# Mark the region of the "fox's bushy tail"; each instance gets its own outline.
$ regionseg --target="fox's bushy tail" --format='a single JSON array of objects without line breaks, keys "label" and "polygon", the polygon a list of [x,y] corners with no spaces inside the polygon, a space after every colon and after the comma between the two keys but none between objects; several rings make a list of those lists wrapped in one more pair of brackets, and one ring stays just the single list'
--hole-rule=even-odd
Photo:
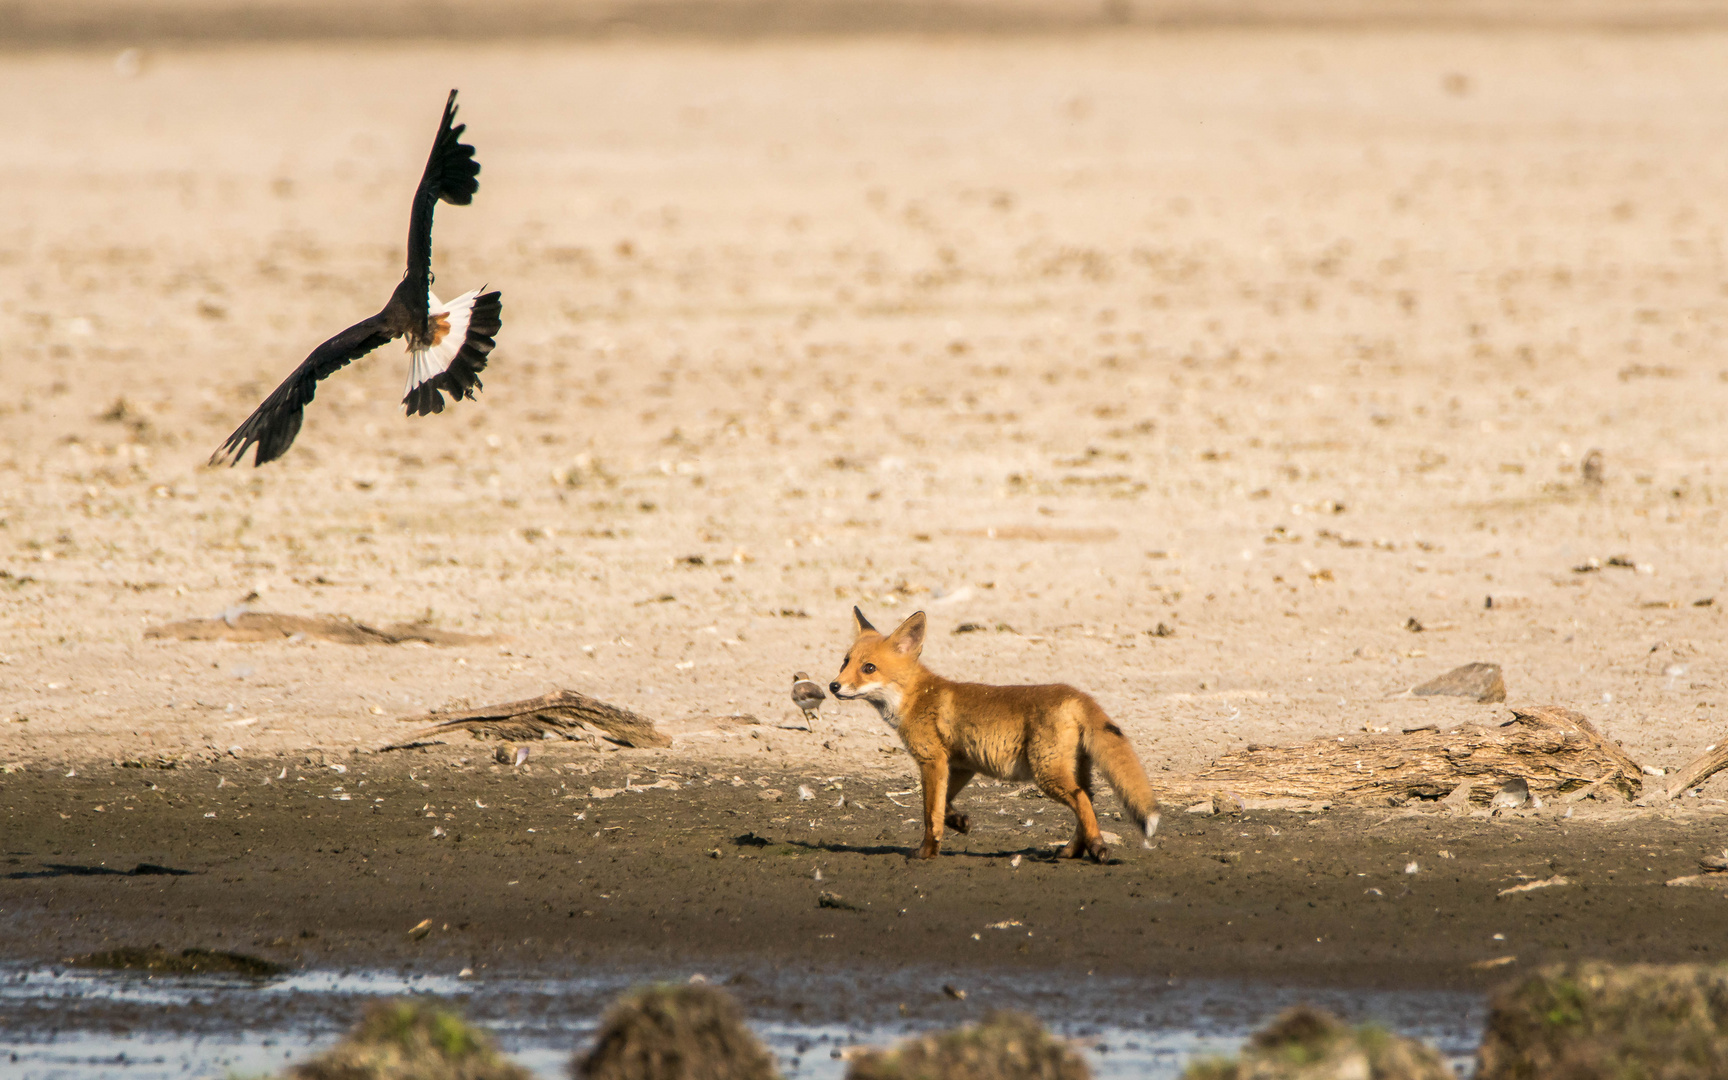
[{"label": "fox's bushy tail", "polygon": [[1085,750],[1119,799],[1137,828],[1141,830],[1145,845],[1149,847],[1160,820],[1159,802],[1153,792],[1146,773],[1130,742],[1120,728],[1093,702],[1089,722],[1082,727],[1082,742]]}]

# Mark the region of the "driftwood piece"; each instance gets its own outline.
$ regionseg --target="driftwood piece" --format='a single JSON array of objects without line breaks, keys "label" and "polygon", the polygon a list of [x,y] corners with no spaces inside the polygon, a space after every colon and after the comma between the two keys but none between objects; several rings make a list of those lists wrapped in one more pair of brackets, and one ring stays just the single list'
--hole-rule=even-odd
[{"label": "driftwood piece", "polygon": [[1411,694],[1417,696],[1453,696],[1470,698],[1483,703],[1505,702],[1506,690],[1501,668],[1496,664],[1477,662],[1464,665],[1413,688]]},{"label": "driftwood piece", "polygon": [[1724,741],[1699,756],[1680,770],[1664,792],[1650,795],[1651,802],[1677,798],[1686,791],[1700,785],[1712,776],[1728,767],[1728,739]]},{"label": "driftwood piece", "polygon": [[1255,746],[1223,756],[1191,777],[1173,780],[1168,786],[1178,793],[1222,793],[1233,803],[1245,800],[1370,805],[1401,805],[1414,799],[1439,800],[1466,787],[1473,802],[1483,806],[1509,779],[1523,779],[1534,796],[1549,797],[1589,788],[1634,799],[1641,788],[1641,767],[1578,713],[1554,705],[1512,709],[1513,720],[1498,726],[1467,724],[1445,731],[1421,729],[1397,735],[1352,734],[1291,746]]},{"label": "driftwood piece", "polygon": [[398,623],[379,629],[343,616],[301,616],[249,611],[207,619],[191,619],[148,628],[144,637],[198,641],[277,642],[299,635],[337,643],[363,645],[420,642],[435,645],[461,645],[491,642],[497,639],[487,635],[472,635],[440,630],[421,623]]},{"label": "driftwood piece", "polygon": [[609,740],[631,748],[668,748],[673,741],[656,730],[653,721],[630,711],[570,690],[561,689],[536,698],[449,713],[432,713],[402,718],[406,722],[436,721],[412,734],[406,741],[381,748],[386,751],[420,745],[463,729],[478,739],[525,740],[543,738],[548,732],[573,741],[584,736],[584,724],[599,730]]}]

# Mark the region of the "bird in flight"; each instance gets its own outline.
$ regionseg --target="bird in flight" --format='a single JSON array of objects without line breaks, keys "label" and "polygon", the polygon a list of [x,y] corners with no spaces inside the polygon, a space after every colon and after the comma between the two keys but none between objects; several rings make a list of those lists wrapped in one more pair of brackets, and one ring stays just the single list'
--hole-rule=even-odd
[{"label": "bird in flight", "polygon": [[455,124],[457,91],[452,90],[411,210],[405,275],[382,310],[322,343],[265,400],[210,458],[210,464],[237,464],[254,445],[254,467],[283,456],[301,429],[304,407],[313,399],[318,382],[387,342],[406,336],[411,361],[404,401],[409,416],[443,412],[445,392],[454,399],[473,399],[501,324],[501,293],[472,290],[445,303],[431,293],[431,229],[437,201],[468,206],[479,186],[474,147],[459,141],[466,125]]}]

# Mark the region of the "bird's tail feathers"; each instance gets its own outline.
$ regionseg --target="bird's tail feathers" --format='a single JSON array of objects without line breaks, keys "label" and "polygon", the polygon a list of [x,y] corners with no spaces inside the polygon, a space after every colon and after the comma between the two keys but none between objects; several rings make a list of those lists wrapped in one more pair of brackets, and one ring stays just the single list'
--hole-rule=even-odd
[{"label": "bird's tail feathers", "polygon": [[501,298],[498,292],[483,293],[477,288],[444,303],[429,295],[429,316],[433,322],[444,322],[447,328],[431,345],[423,349],[411,349],[411,365],[403,402],[410,416],[441,412],[444,406],[443,393],[449,393],[453,399],[473,399],[475,392],[483,387],[478,373],[483,370],[495,345],[494,336],[501,327]]}]

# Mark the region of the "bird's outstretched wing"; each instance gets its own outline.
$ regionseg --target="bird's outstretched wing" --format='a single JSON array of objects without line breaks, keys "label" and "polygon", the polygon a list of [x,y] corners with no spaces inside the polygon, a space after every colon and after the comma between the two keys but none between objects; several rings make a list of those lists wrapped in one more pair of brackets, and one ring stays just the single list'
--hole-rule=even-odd
[{"label": "bird's outstretched wing", "polygon": [[380,313],[352,326],[318,346],[298,368],[276,388],[210,459],[212,466],[226,461],[230,466],[238,464],[252,445],[256,443],[255,468],[275,459],[287,451],[300,430],[305,405],[312,401],[319,381],[397,336],[387,327],[384,315]]},{"label": "bird's outstretched wing", "polygon": [[457,91],[453,89],[449,94],[439,129],[413,203],[407,245],[407,278],[411,285],[404,298],[411,308],[415,326],[424,333],[431,280],[431,234],[435,205],[441,200],[458,205],[469,205],[478,187],[479,164],[474,160],[475,148],[460,141],[466,125],[455,124]]}]

